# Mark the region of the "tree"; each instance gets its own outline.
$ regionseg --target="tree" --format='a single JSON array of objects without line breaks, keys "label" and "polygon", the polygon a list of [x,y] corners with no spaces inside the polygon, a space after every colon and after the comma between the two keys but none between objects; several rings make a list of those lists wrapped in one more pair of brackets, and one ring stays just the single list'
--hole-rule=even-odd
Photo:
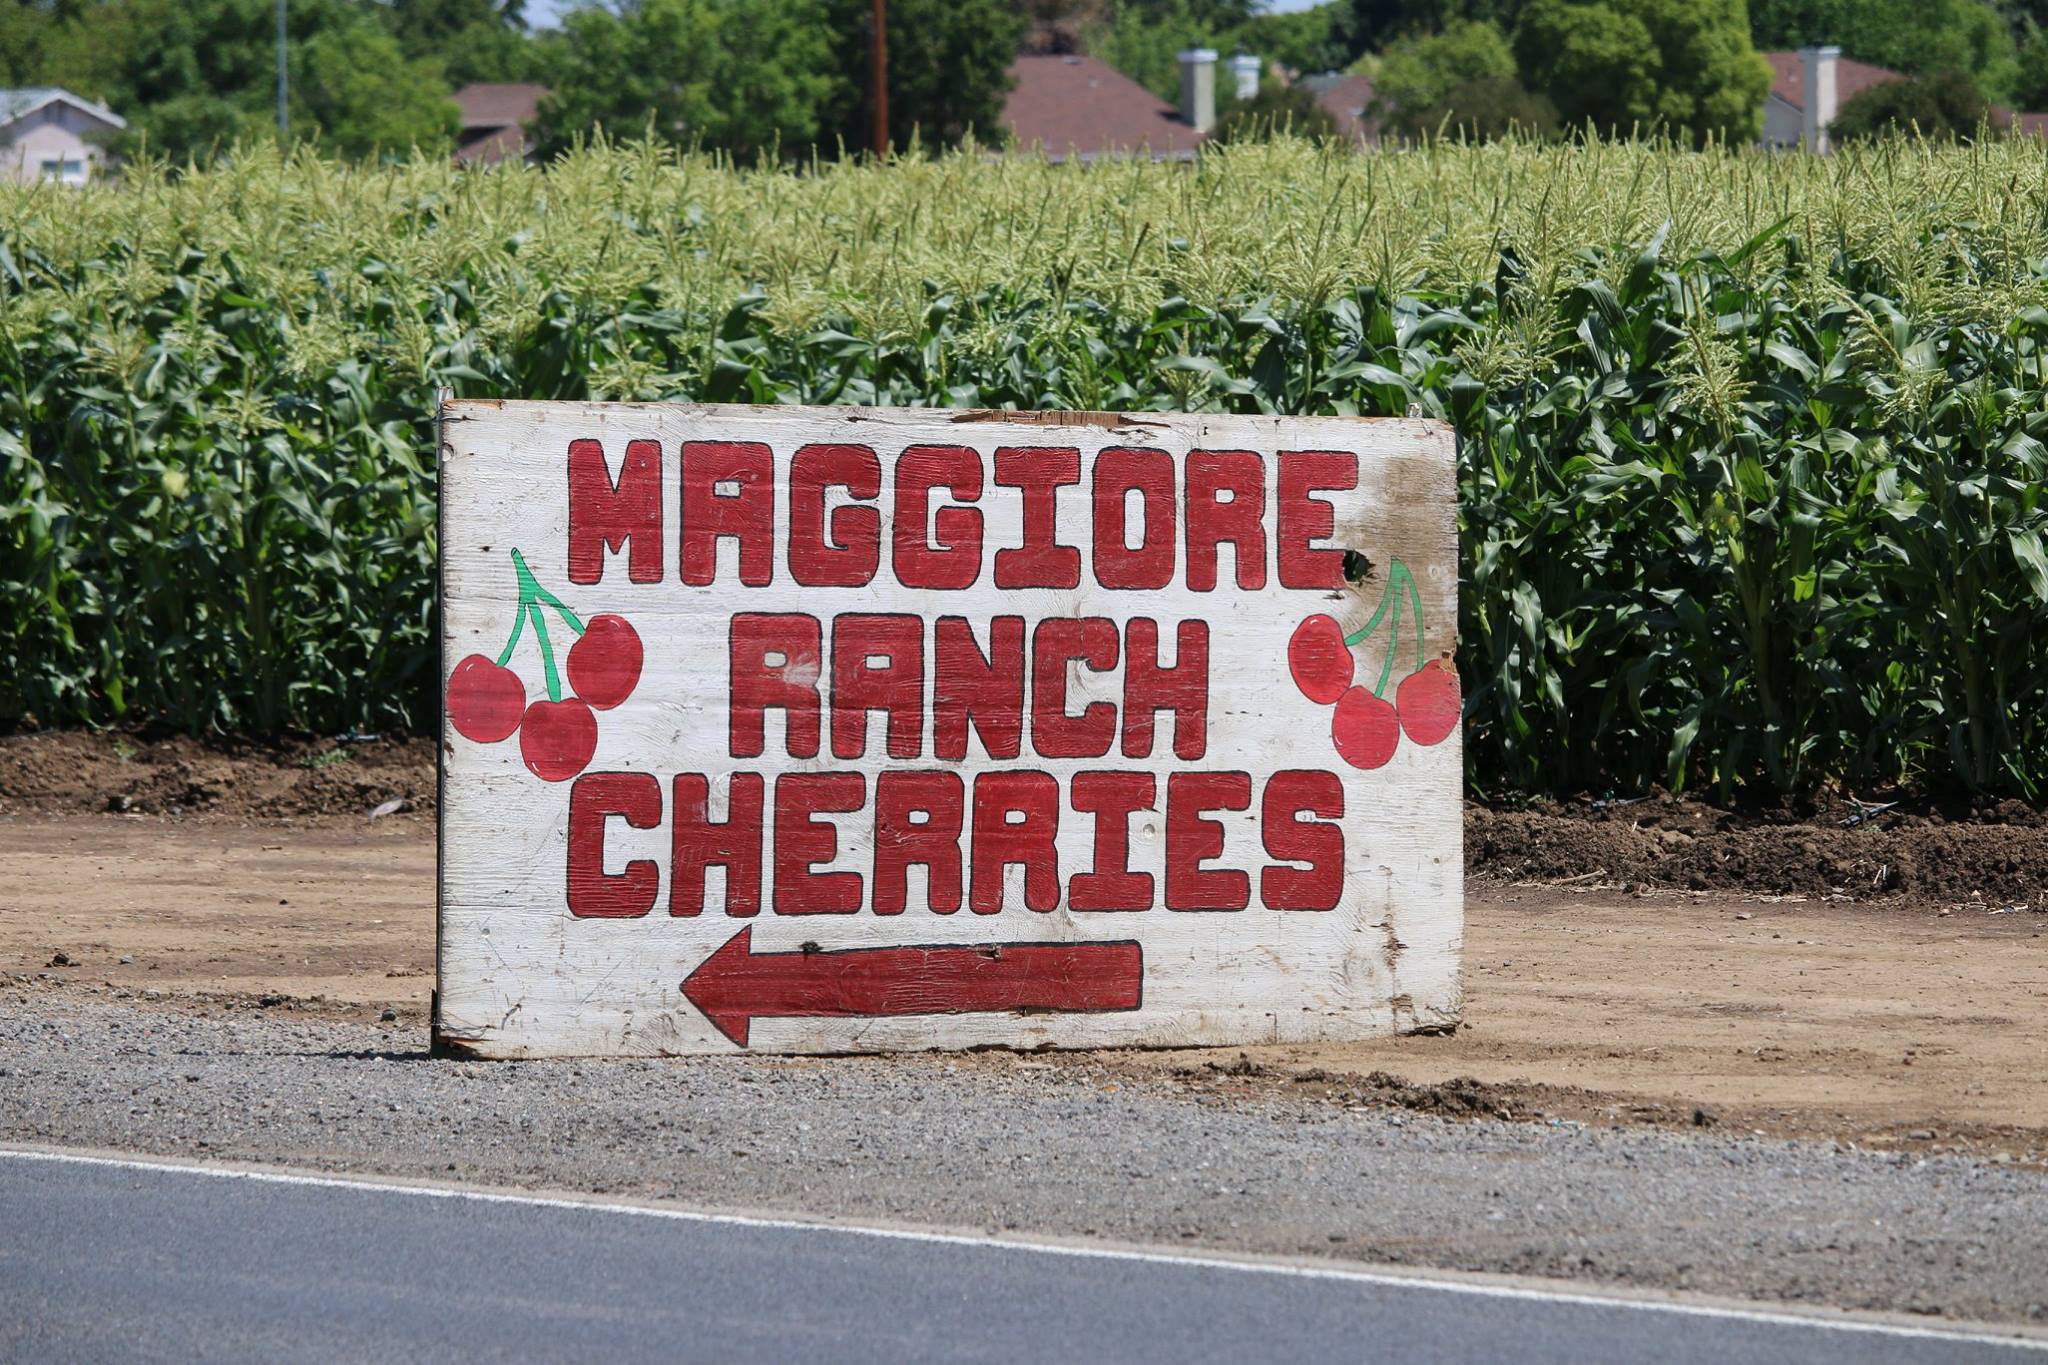
[{"label": "tree", "polygon": [[409,60],[438,62],[455,88],[475,82],[514,82],[539,80],[545,56],[526,30],[524,0],[393,0],[375,6]]},{"label": "tree", "polygon": [[[107,104],[130,123],[116,150],[142,145],[175,159],[203,156],[242,137],[274,136],[274,0],[106,0],[50,6],[54,25],[41,33],[36,82],[61,85]],[[339,152],[445,146],[456,118],[437,64],[407,59],[373,10],[352,0],[291,0],[286,54],[293,92],[292,134],[318,138]]]},{"label": "tree", "polygon": [[1769,66],[1750,44],[1743,0],[1529,0],[1515,35],[1515,54],[1526,85],[1550,100],[1568,124],[1590,123],[1611,133],[1658,127],[1699,140],[1712,135],[1733,142],[1752,142],[1761,132],[1763,102],[1772,81]]},{"label": "tree", "polygon": [[1267,141],[1284,134],[1322,141],[1340,136],[1340,125],[1305,86],[1296,85],[1264,87],[1250,99],[1234,103],[1218,122],[1207,141],[1217,145]]},{"label": "tree", "polygon": [[1477,22],[1492,24],[1502,32],[1512,32],[1517,25],[1525,0],[1333,0],[1332,24],[1337,36],[1353,58],[1366,53],[1382,51],[1401,38],[1440,33],[1455,24]]},{"label": "tree", "polygon": [[1933,138],[1972,140],[1990,111],[1990,105],[1965,72],[1953,71],[1929,77],[1890,81],[1862,90],[1843,103],[1829,129],[1831,138],[1843,143],[1914,131]]},{"label": "tree", "polygon": [[1490,140],[1515,133],[1542,137],[1557,130],[1558,113],[1549,100],[1526,89],[1517,79],[1492,78],[1460,82],[1446,90],[1439,99],[1403,115],[1393,130],[1411,136],[1440,134]]},{"label": "tree", "polygon": [[[980,141],[996,143],[1004,136],[1000,116],[1009,85],[1008,73],[1020,50],[1029,22],[1027,13],[1009,0],[888,0],[888,102],[892,146],[907,146],[914,131],[926,147],[955,146],[971,128]],[[824,120],[829,135],[853,150],[870,146],[871,95],[868,57],[872,18],[871,0],[827,0],[832,49],[838,59],[835,98]]]},{"label": "tree", "polygon": [[2014,103],[2023,110],[2040,110],[2048,107],[2048,34],[2036,29],[2019,52],[2011,95]]},{"label": "tree", "polygon": [[819,140],[827,111],[841,92],[826,14],[820,0],[637,0],[611,8],[591,6],[566,15],[552,71],[552,93],[542,103],[534,126],[542,153],[560,152],[578,138],[601,132],[620,139],[650,134],[673,143],[754,156],[778,147],[796,151]]},{"label": "tree", "polygon": [[291,53],[290,109],[294,128],[318,131],[323,147],[339,155],[357,157],[379,152],[403,154],[413,149],[446,150],[459,128],[459,113],[435,64],[407,61],[396,38],[366,17],[362,22],[329,28],[314,35]]},{"label": "tree", "polygon": [[1457,19],[1435,33],[1412,33],[1395,41],[1381,57],[1375,82],[1376,112],[1397,131],[1417,131],[1409,117],[1440,104],[1453,87],[1480,82],[1515,81],[1517,71],[1513,54],[1500,28],[1486,21]]}]

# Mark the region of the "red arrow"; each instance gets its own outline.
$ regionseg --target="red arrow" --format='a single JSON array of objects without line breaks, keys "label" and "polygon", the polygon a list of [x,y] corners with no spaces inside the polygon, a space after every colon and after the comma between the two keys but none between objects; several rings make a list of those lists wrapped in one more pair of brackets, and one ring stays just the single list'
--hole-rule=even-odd
[{"label": "red arrow", "polygon": [[1083,1012],[1137,1010],[1141,1001],[1142,951],[1135,941],[916,946],[754,954],[750,928],[743,928],[706,959],[682,983],[683,994],[725,1035],[742,1047],[749,1046],[750,1024],[755,1017],[864,1017],[1025,1010]]}]

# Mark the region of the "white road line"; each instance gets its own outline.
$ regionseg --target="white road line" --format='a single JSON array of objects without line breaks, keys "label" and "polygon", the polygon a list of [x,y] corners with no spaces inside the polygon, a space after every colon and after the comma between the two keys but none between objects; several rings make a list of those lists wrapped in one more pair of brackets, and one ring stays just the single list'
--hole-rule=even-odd
[{"label": "white road line", "polygon": [[863,1224],[702,1211],[551,1196],[518,1194],[389,1180],[371,1180],[46,1150],[0,1148],[0,1159],[71,1164],[293,1186],[334,1189],[635,1216],[711,1225],[833,1233],[900,1241],[1283,1276],[1560,1305],[1666,1313],[1719,1320],[1893,1337],[2008,1346],[2048,1353],[2048,1338],[1916,1327],[1883,1322],[1642,1298],[1540,1289],[1467,1280],[1268,1261],[932,1231]]}]

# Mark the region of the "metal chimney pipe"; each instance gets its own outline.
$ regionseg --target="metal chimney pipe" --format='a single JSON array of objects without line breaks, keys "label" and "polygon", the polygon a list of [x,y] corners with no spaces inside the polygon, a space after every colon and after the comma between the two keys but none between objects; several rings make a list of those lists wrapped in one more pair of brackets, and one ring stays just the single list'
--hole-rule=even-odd
[{"label": "metal chimney pipe", "polygon": [[1803,71],[1802,145],[1811,153],[1825,155],[1831,150],[1828,129],[1837,113],[1837,65],[1841,50],[1838,45],[1805,46],[1799,50]]},{"label": "metal chimney pipe", "polygon": [[1196,48],[1182,51],[1178,54],[1181,80],[1180,112],[1184,120],[1199,132],[1207,134],[1215,125],[1215,80],[1218,55],[1214,49]]}]

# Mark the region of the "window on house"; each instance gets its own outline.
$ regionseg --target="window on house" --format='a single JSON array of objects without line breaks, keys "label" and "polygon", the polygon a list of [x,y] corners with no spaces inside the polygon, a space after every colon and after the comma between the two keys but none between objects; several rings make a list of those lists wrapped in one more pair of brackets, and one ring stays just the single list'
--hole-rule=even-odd
[{"label": "window on house", "polygon": [[86,180],[86,162],[82,159],[60,158],[48,158],[41,161],[41,178],[67,184],[80,184]]}]

